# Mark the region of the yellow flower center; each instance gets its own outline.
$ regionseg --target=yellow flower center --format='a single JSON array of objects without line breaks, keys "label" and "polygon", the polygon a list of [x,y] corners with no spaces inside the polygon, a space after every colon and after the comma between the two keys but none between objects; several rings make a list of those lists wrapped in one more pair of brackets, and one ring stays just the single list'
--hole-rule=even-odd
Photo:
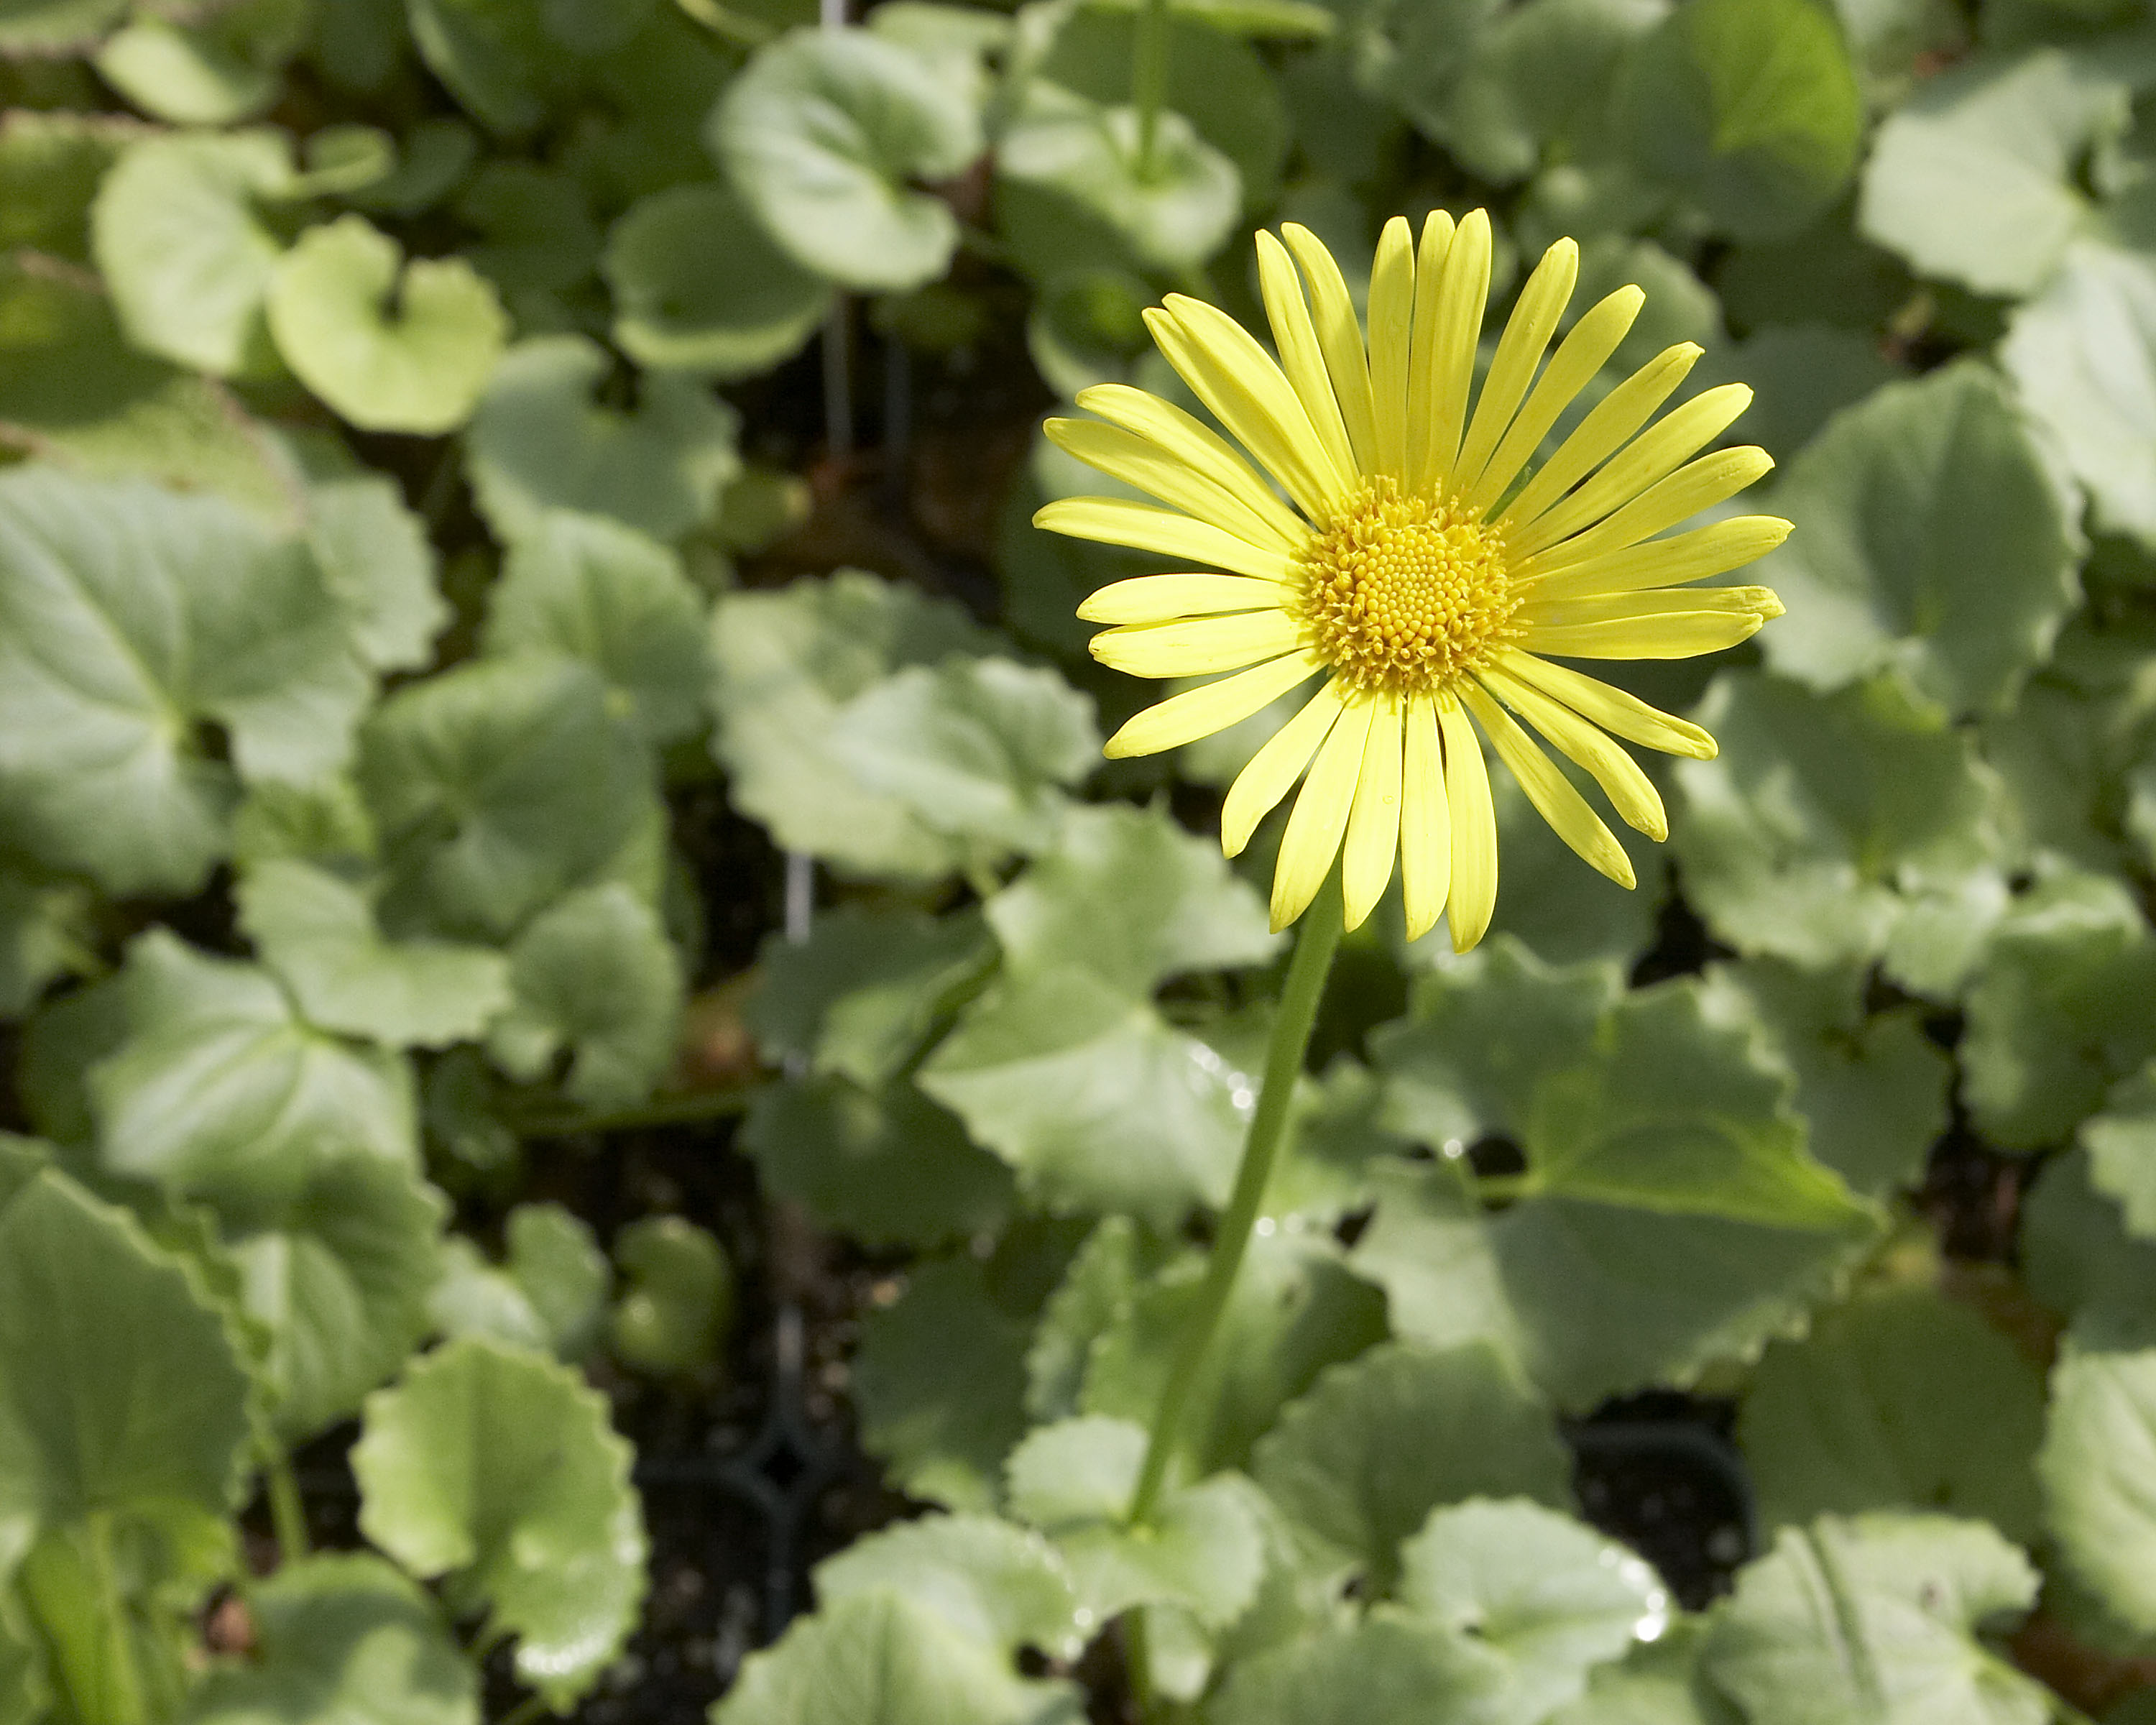
[{"label": "yellow flower center", "polygon": [[1471,517],[1452,499],[1402,495],[1394,480],[1380,476],[1345,501],[1297,554],[1306,580],[1300,608],[1316,647],[1352,686],[1408,695],[1440,687],[1477,665],[1514,633],[1510,622],[1522,600],[1511,578],[1498,526]]}]

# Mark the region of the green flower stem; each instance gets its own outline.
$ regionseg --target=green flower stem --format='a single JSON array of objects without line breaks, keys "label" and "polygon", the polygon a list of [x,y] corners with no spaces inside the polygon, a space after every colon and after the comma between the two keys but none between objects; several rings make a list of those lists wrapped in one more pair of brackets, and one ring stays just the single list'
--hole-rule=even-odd
[{"label": "green flower stem", "polygon": [[1138,117],[1137,152],[1134,166],[1137,177],[1145,182],[1153,175],[1159,112],[1165,100],[1170,48],[1170,23],[1168,0],[1141,0],[1133,49],[1132,81],[1132,104]]},{"label": "green flower stem", "polygon": [[273,1439],[265,1439],[260,1446],[264,1486],[281,1563],[291,1563],[308,1555],[311,1547],[303,1499],[288,1455],[283,1446]]},{"label": "green flower stem", "polygon": [[1301,1074],[1326,982],[1342,932],[1342,898],[1337,867],[1304,916],[1272,1027],[1260,1096],[1227,1210],[1222,1217],[1189,1323],[1152,1421],[1147,1452],[1130,1512],[1132,1523],[1144,1526],[1157,1510],[1170,1461],[1195,1386],[1218,1332],[1284,1140],[1296,1081]]}]

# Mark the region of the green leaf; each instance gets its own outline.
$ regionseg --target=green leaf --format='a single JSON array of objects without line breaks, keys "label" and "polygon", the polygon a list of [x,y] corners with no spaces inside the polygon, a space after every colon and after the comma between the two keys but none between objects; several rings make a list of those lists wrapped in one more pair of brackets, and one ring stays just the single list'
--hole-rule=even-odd
[{"label": "green leaf", "polygon": [[1858,220],[1862,234],[1904,257],[1920,274],[1950,280],[1981,294],[2026,296],[2043,286],[2088,215],[2089,203],[2075,183],[2075,172],[2093,143],[2125,130],[2130,93],[2115,64],[2101,54],[2049,49],[2023,55],[1983,55],[1924,81],[1911,100],[1883,123],[1865,173]]},{"label": "green leaf", "polygon": [[327,590],[345,613],[347,628],[362,657],[377,670],[408,670],[423,668],[432,660],[434,639],[449,619],[449,608],[437,590],[434,556],[422,520],[404,506],[393,481],[380,475],[358,474],[317,480],[307,487],[307,537]]},{"label": "green leaf", "polygon": [[2042,880],[1999,924],[1968,999],[1968,1032],[1958,1047],[1964,1097],[1979,1130],[2002,1149],[2030,1150],[2066,1141],[2081,1121],[2099,1111],[2108,1088],[2156,1053],[2156,939],[2125,886],[2112,878],[2061,870]]},{"label": "green leaf", "polygon": [[658,373],[642,377],[636,410],[626,413],[592,398],[610,367],[607,354],[597,344],[580,336],[547,336],[519,342],[495,368],[467,434],[470,475],[480,506],[499,536],[509,542],[539,528],[545,511],[562,508],[613,517],[654,538],[671,542],[711,519],[721,493],[738,471],[734,412],[690,379]]},{"label": "green leaf", "polygon": [[1029,1645],[1058,1659],[1075,1659],[1085,1639],[1068,1569],[1055,1549],[1040,1534],[989,1517],[932,1515],[867,1536],[815,1567],[817,1598],[827,1609],[849,1599],[881,1593],[902,1596],[927,1609],[965,1637],[1011,1655]]},{"label": "green leaf", "polygon": [[1828,12],[1806,0],[1691,0],[1632,52],[1617,97],[1621,131],[1637,165],[1697,203],[1720,228],[1743,239],[1776,238],[1799,231],[1835,200],[1856,169],[1863,120],[1860,93],[1841,33]]},{"label": "green leaf", "polygon": [[195,952],[159,928],[131,943],[124,976],[129,1035],[118,1051],[91,1068],[90,1081],[105,1164],[115,1172],[157,1180],[182,1193],[270,1199],[295,1195],[319,1168],[343,1154],[359,1153],[410,1167],[417,1159],[414,1100],[409,1069],[399,1055],[351,1045],[305,1024],[270,977],[253,967]]},{"label": "green leaf", "polygon": [[1290,1405],[1254,1452],[1253,1471],[1259,1483],[1294,1522],[1353,1557],[1378,1594],[1389,1591],[1399,1571],[1401,1543],[1424,1525],[1435,1507],[1476,1497],[1525,1496],[1557,1506],[1569,1502],[1570,1459],[1550,1414],[1488,1346],[1469,1346],[1441,1352],[1395,1341],[1326,1371],[1309,1394]]},{"label": "green leaf", "polygon": [[[837,1075],[872,1090],[892,1080],[993,967],[995,952],[980,916],[967,911],[939,918],[913,911],[842,905],[816,918],[805,941],[767,939],[761,957],[762,981],[745,1004],[743,1016],[766,1056],[799,1057],[815,1072]],[[1019,889],[1013,887],[997,897],[1000,905]]]},{"label": "green leaf", "polygon": [[1757,1369],[1743,1404],[1738,1431],[1758,1490],[1761,1517],[1768,1525],[1804,1523],[1821,1514],[1887,1509],[1933,1510],[1992,1521],[2007,1536],[2026,1543],[2035,1532],[2037,1508],[2031,1460],[2042,1432],[2044,1399],[2040,1374],[2010,1341],[1971,1310],[1927,1290],[1874,1292],[1817,1315],[1807,1338],[1770,1346]]},{"label": "green leaf", "polygon": [[633,706],[644,735],[659,744],[696,732],[701,723],[710,672],[704,602],[684,573],[680,560],[670,549],[605,517],[549,510],[511,546],[501,577],[490,591],[482,646],[490,655],[555,651],[591,663],[606,679],[617,700]]},{"label": "green leaf", "polygon": [[512,1075],[528,1081],[567,1057],[564,1087],[571,1097],[593,1109],[626,1107],[644,1101],[672,1062],[685,992],[681,963],[655,911],[625,886],[614,882],[583,888],[567,896],[536,917],[516,939],[510,953],[513,1004],[489,1034],[490,1052]]},{"label": "green leaf", "polygon": [[1742,420],[1742,436],[1785,463],[1802,451],[1834,417],[1907,374],[1882,353],[1874,334],[1816,321],[1825,307],[1807,311],[1806,321],[1795,326],[1757,328],[1748,337],[1717,348],[1688,376],[1687,383],[1695,388],[1742,381],[1756,393]]},{"label": "green leaf", "polygon": [[2109,530],[2132,535],[2144,546],[2156,547],[2156,255],[2076,242],[2066,249],[2061,268],[2046,289],[2015,314],[2000,356],[2024,404],[2055,438],[2069,470],[2093,497],[2097,522]]},{"label": "green leaf", "polygon": [[120,116],[16,107],[0,116],[0,244],[9,251],[27,250],[85,265],[90,263],[89,212],[100,182],[126,144],[136,135],[135,127]]},{"label": "green leaf", "polygon": [[944,180],[961,173],[983,151],[984,141],[978,111],[930,61],[897,43],[870,31],[799,29],[759,49],[713,111],[706,136],[732,182],[772,238],[802,266],[847,288],[904,291],[942,276],[957,245],[957,223],[947,204],[908,187],[909,180]]},{"label": "green leaf", "polygon": [[489,129],[508,136],[530,131],[544,118],[548,100],[562,93],[570,83],[575,59],[543,28],[541,9],[520,0],[408,0],[412,35],[428,65],[465,108]]},{"label": "green leaf", "polygon": [[305,780],[341,765],[370,685],[314,563],[299,543],[278,537],[232,505],[210,497],[184,497],[138,484],[94,484],[32,465],[0,474],[0,779],[8,796],[7,826],[26,850],[57,867],[85,870],[115,891],[193,891],[223,846],[225,819],[234,798],[232,769],[210,758],[196,729],[205,720],[224,726],[238,774],[246,779]]},{"label": "green leaf", "polygon": [[1512,1717],[1537,1720],[1583,1693],[1590,1669],[1622,1656],[1635,1640],[1651,1641],[1666,1631],[1672,1603],[1650,1564],[1573,1519],[1526,1500],[1477,1500],[1435,1510],[1402,1549],[1399,1595],[1403,1609],[1449,1629],[1502,1662],[1511,1692]]},{"label": "green leaf", "polygon": [[2022,1204],[2020,1249],[2025,1281],[2032,1297],[2071,1323],[2071,1336],[2079,1345],[2103,1348],[2128,1348],[2156,1344],[2156,1323],[2152,1323],[2147,1291],[2156,1283],[2156,1245],[2130,1233],[2118,1204],[2092,1184],[2088,1153],[2078,1147],[2046,1162]]},{"label": "green leaf", "polygon": [[270,968],[290,988],[300,1010],[313,1024],[394,1046],[439,1046],[476,1037],[511,999],[509,963],[492,950],[427,940],[384,940],[364,895],[331,873],[301,862],[270,860],[249,870],[238,891],[241,922]]},{"label": "green leaf", "polygon": [[1502,1710],[1511,1699],[1502,1666],[1462,1637],[1382,1607],[1357,1625],[1329,1628],[1315,1637],[1266,1651],[1239,1666],[1207,1716],[1218,1725],[1412,1725],[1437,1717],[1472,1725],[1502,1725],[1514,1716]]},{"label": "green leaf", "polygon": [[1890,971],[1921,992],[1952,993],[1978,955],[1985,927],[1955,905],[1964,889],[1981,883],[1999,848],[1996,782],[1977,763],[1968,737],[1918,706],[1890,679],[1876,680],[1826,697],[1756,672],[1722,672],[1695,716],[1721,744],[1715,761],[1680,762],[1675,774],[1685,807],[1672,821],[1672,843],[1691,899],[1718,937],[1743,952],[1770,954],[1813,967],[1886,956]]},{"label": "green leaf", "polygon": [[536,1352],[550,1351],[552,1343],[543,1320],[523,1288],[508,1271],[493,1266],[471,1240],[454,1235],[444,1242],[440,1273],[429,1295],[429,1312],[434,1327],[447,1338],[479,1337]]},{"label": "green leaf", "polygon": [[826,317],[831,296],[829,286],[774,245],[737,195],[723,184],[673,186],[639,201],[613,224],[601,267],[615,299],[615,341],[639,364],[725,380],[762,372],[797,352]]},{"label": "green leaf", "polygon": [[1586,1695],[1553,1713],[1547,1725],[1732,1725],[1735,1711],[1707,1688],[1697,1676],[1698,1645],[1702,1639],[1698,1620],[1681,1619],[1656,1641],[1641,1645],[1624,1661],[1599,1668],[1590,1675]]},{"label": "green leaf", "polygon": [[294,176],[289,142],[280,131],[254,130],[227,134],[175,134],[149,136],[130,145],[102,182],[92,210],[92,242],[97,265],[110,287],[121,325],[135,345],[182,365],[218,376],[260,372],[270,358],[264,307],[271,279],[285,245],[262,208],[289,193]]},{"label": "green leaf", "polygon": [[0,1554],[12,1567],[39,1532],[102,1514],[158,1518],[186,1512],[216,1521],[232,1512],[249,1448],[249,1380],[233,1337],[198,1284],[125,1213],[95,1200],[62,1174],[50,1170],[35,1176],[0,1213]]},{"label": "green leaf", "polygon": [[597,264],[602,243],[584,187],[567,172],[514,160],[488,162],[457,197],[456,213],[482,236],[466,254],[472,267],[497,287],[512,308],[525,311],[524,322],[542,321],[527,308],[547,305],[553,295],[587,282]]},{"label": "green leaf", "polygon": [[1136,1604],[1175,1604],[1190,1611],[1205,1625],[1217,1629],[1234,1621],[1255,1595],[1262,1563],[1261,1525],[1246,1481],[1234,1475],[1217,1475],[1199,1484],[1168,1489],[1144,1527],[1131,1526],[1128,1517],[1146,1449],[1145,1429],[1132,1422],[1091,1417],[1036,1428],[1011,1455],[1006,1471],[1012,1513],[1045,1528],[1070,1568],[1084,1626],[1104,1623]]},{"label": "green leaf", "polygon": [[612,1282],[612,1271],[589,1226],[557,1204],[526,1202],[511,1211],[506,1228],[506,1255],[501,1268],[493,1267],[468,1239],[454,1235],[445,1243],[443,1275],[433,1286],[428,1305],[435,1324],[449,1337],[478,1337],[514,1347],[551,1352],[572,1363],[588,1356],[599,1337]]},{"label": "green leaf", "polygon": [[819,1221],[871,1245],[903,1245],[927,1247],[995,1230],[1010,1214],[1015,1196],[1009,1169],[971,1142],[959,1122],[907,1083],[897,1081],[878,1091],[836,1074],[773,1085],[758,1093],[742,1127],[741,1143],[754,1157],[767,1190],[803,1204]]},{"label": "green leaf", "polygon": [[598,673],[577,660],[528,655],[471,663],[397,691],[370,716],[361,737],[360,781],[379,828],[393,880],[381,907],[388,926],[499,940],[572,886],[608,877],[615,861],[657,819],[648,752],[629,718],[614,711]]},{"label": "green leaf", "polygon": [[785,849],[807,851],[850,871],[930,879],[954,870],[963,859],[962,848],[923,824],[902,801],[857,784],[838,756],[833,733],[844,705],[905,665],[934,665],[955,652],[988,650],[993,642],[957,607],[861,572],[847,570],[824,579],[799,578],[780,592],[726,593],[714,608],[712,640],[717,670],[712,694],[717,720],[712,752],[729,775],[732,802],[742,813],[762,823]]},{"label": "green leaf", "polygon": [[311,19],[301,0],[238,0],[197,23],[141,16],[108,39],[94,58],[100,75],[136,105],[162,120],[184,125],[221,126],[252,117],[270,106],[280,91],[285,64],[301,46]]},{"label": "green leaf", "polygon": [[986,906],[1009,972],[1048,973],[1065,966],[1081,965],[1109,986],[1134,997],[1145,997],[1176,973],[1256,965],[1279,949],[1258,893],[1229,870],[1216,845],[1186,832],[1163,809],[1111,805],[1070,809],[1052,847]]},{"label": "green leaf", "polygon": [[2156,1068],[2145,1067],[2116,1086],[2107,1100],[2103,1112],[2082,1122],[2078,1137],[2087,1157],[2092,1184],[2119,1202],[2128,1232],[2143,1239],[2156,1238]]},{"label": "green leaf", "polygon": [[263,1327],[269,1348],[259,1368],[278,1430],[294,1442],[313,1435],[356,1410],[362,1397],[386,1380],[425,1336],[429,1326],[428,1296],[439,1270],[439,1239],[447,1207],[439,1193],[414,1171],[370,1155],[347,1155],[323,1163],[294,1194],[267,1202],[228,1201],[218,1204],[220,1232],[240,1277],[242,1310]]},{"label": "green leaf", "polygon": [[213,1669],[188,1701],[185,1725],[285,1725],[333,1718],[355,1725],[480,1725],[479,1675],[446,1630],[435,1604],[413,1584],[372,1554],[321,1554],[289,1562],[247,1594],[257,1661],[247,1666]]},{"label": "green leaf", "polygon": [[1947,1127],[1953,1060],[1926,1034],[1922,1009],[1912,1005],[1866,1013],[1865,968],[1851,963],[1814,972],[1770,957],[1715,964],[1706,973],[1709,1014],[1757,1023],[1765,1034],[1770,1053],[1796,1080],[1796,1109],[1809,1122],[1808,1147],[1815,1158],[1842,1176],[1853,1190],[1873,1198],[1919,1181],[1929,1148]]},{"label": "green leaf", "polygon": [[490,1629],[516,1636],[516,1675],[559,1710],[588,1692],[633,1628],[644,1591],[646,1544],[637,1497],[629,1481],[632,1447],[610,1429],[606,1403],[570,1371],[547,1360],[475,1339],[451,1343],[413,1365],[397,1385],[369,1396],[351,1463],[362,1490],[361,1526],[368,1538],[416,1575],[448,1576],[465,1597],[487,1603]]},{"label": "green leaf", "polygon": [[93,937],[89,927],[93,901],[90,893],[78,884],[51,880],[0,865],[0,1016],[15,1017],[28,1012],[49,983],[59,977],[95,968]]},{"label": "green leaf", "polygon": [[[1647,847],[1633,857],[1637,884],[1630,891],[1593,871],[1582,872],[1577,856],[1507,773],[1493,775],[1491,786],[1502,864],[1491,932],[1512,935],[1543,958],[1563,964],[1602,958],[1628,966],[1656,943],[1661,907],[1667,896],[1668,865],[1660,847]],[[1406,964],[1445,963],[1452,955],[1449,934],[1434,931],[1403,951]]]},{"label": "green leaf", "polygon": [[1741,1572],[1733,1598],[1716,1614],[1703,1656],[1711,1682],[1741,1707],[1751,1725],[1839,1725],[1856,1717],[1901,1725],[1949,1720],[1975,1725],[2041,1725],[2053,1716],[2049,1694],[1974,1639],[1979,1628],[2025,1611],[2036,1595],[2037,1577],[2020,1553],[1985,1525],[1939,1517],[1821,1517],[1810,1529],[1784,1529],[1772,1553]]},{"label": "green leaf", "polygon": [[736,1299],[735,1271],[721,1245],[710,1232],[680,1217],[644,1217],[624,1227],[615,1236],[613,1252],[626,1284],[610,1315],[610,1341],[616,1355],[635,1370],[668,1375],[695,1373],[711,1364],[732,1325]]},{"label": "green leaf", "polygon": [[491,288],[460,259],[402,262],[398,245],[357,214],[311,228],[276,265],[266,292],[270,325],[281,354],[307,387],[349,422],[364,429],[433,435],[452,430],[469,418],[507,340],[508,320]]},{"label": "green leaf", "polygon": [[2047,658],[2058,629],[2079,599],[2076,547],[2042,459],[1996,375],[1971,362],[1885,388],[1835,419],[1799,459],[1773,501],[1798,530],[1762,568],[1788,605],[1788,614],[1762,638],[1769,664],[1823,691],[1839,688],[1887,666],[1902,670],[1917,692],[1958,715],[2008,707],[2028,671]]},{"label": "green leaf", "polygon": [[839,713],[829,737],[832,753],[859,784],[896,799],[925,824],[980,851],[1040,851],[1054,844],[1066,803],[1060,788],[1075,786],[1099,760],[1100,739],[1090,698],[1069,686],[1058,673],[999,658],[954,659],[937,668],[906,667],[859,696]]},{"label": "green leaf", "polygon": [[2053,1374],[2051,1405],[2036,1466],[2043,1487],[2046,1525],[2072,1577],[2092,1592],[2111,1616],[2138,1635],[2156,1633],[2156,1527],[2143,1484],[2156,1438],[2156,1348],[2128,1352],[2072,1351],[2062,1358]]},{"label": "green leaf", "polygon": [[929,1606],[896,1592],[878,1591],[846,1597],[824,1610],[798,1620],[776,1646],[750,1656],[733,1687],[712,1711],[713,1725],[811,1725],[840,1719],[875,1722],[875,1725],[1077,1725],[1084,1716],[1078,1696],[1068,1685],[1018,1677],[996,1649],[952,1627]]},{"label": "green leaf", "polygon": [[1188,119],[1172,110],[1158,110],[1152,157],[1142,159],[1140,117],[1130,105],[1102,106],[1046,81],[1036,80],[1027,91],[1024,106],[998,143],[997,172],[1004,180],[1065,198],[1116,232],[1136,262],[1166,272],[1201,264],[1221,248],[1241,210],[1242,185],[1234,163],[1201,136]]},{"label": "green leaf", "polygon": [[127,13],[126,0],[8,0],[0,9],[0,52],[45,55],[85,49]]},{"label": "green leaf", "polygon": [[865,1316],[854,1366],[854,1391],[865,1448],[884,1461],[891,1483],[911,1497],[961,1511],[990,1509],[998,1495],[1004,1457],[1024,1434],[1024,1354],[1029,1327],[1023,1316],[1007,1310],[992,1297],[982,1265],[964,1256],[926,1263],[911,1271],[905,1291],[894,1304]]}]

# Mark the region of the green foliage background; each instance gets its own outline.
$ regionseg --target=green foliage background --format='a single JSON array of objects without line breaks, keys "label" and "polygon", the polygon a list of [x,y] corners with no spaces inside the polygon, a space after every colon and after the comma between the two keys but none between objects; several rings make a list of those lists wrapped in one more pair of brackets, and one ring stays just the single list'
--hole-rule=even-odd
[{"label": "green foliage background", "polygon": [[[0,996],[19,1136],[0,1141],[0,1725],[478,1721],[489,1650],[535,1709],[568,1712],[603,1682],[642,1611],[647,1542],[627,1444],[583,1366],[707,1390],[726,1350],[735,1271],[696,1216],[639,1217],[611,1237],[520,1186],[521,1144],[729,1116],[765,1188],[898,1274],[863,1323],[850,1381],[863,1442],[926,1512],[824,1563],[814,1613],[743,1667],[717,1725],[1000,1725],[1111,1716],[1134,1611],[1154,1716],[1226,1725],[1919,1725],[2149,1718],[2156,1603],[2156,18],[2135,0],[1175,0],[1154,168],[1139,171],[1131,0],[884,1],[837,28],[772,0],[0,0]],[[1763,567],[1789,609],[1743,653],[1635,680],[1715,731],[1720,757],[1664,768],[1672,834],[1629,896],[1579,868],[1504,785],[1497,932],[1467,958],[1404,938],[1396,902],[1348,943],[1282,1166],[1157,1527],[1125,1525],[1147,1424],[1242,1140],[1281,954],[1261,908],[1267,837],[1231,870],[1205,829],[1273,715],[1162,761],[1101,764],[1098,740],[1145,696],[1089,665],[1075,602],[1133,560],[1032,531],[1041,501],[1102,486],[1035,437],[1014,464],[981,454],[1092,382],[1177,392],[1137,315],[1171,288],[1254,313],[1253,223],[1302,221],[1358,276],[1388,215],[1491,207],[1502,297],[1557,236],[1582,243],[1581,304],[1636,280],[1649,307],[1614,367],[1697,340],[1696,388],[1742,377],[1795,536]],[[1562,1420],[1657,1388],[1732,1399],[1762,1536],[1727,1598],[1697,1614],[1578,1516]],[[876,531],[869,470],[822,439],[829,365],[899,353],[945,444],[881,475],[916,516]],[[805,940],[767,942],[745,1010],[760,1064],[716,1074],[680,1058],[743,997],[712,929],[772,926],[778,850],[814,860],[824,902]],[[287,1456],[355,1417],[363,1551],[305,1555]],[[688,860],[718,797],[772,847],[723,875]],[[203,1607],[236,1590],[247,1647],[205,1636]],[[1924,1180],[1930,1158],[1987,1182],[1974,1201]],[[974,522],[926,554],[930,504]]]}]

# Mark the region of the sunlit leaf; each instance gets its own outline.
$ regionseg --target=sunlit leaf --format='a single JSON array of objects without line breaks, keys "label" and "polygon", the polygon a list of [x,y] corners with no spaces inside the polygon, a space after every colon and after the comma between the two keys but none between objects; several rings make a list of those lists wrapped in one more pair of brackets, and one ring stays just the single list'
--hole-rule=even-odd
[{"label": "sunlit leaf", "polygon": [[1074,1657],[1083,1639],[1069,1571],[1052,1546],[1037,1533],[988,1517],[930,1516],[872,1534],[816,1566],[817,1597],[827,1606],[851,1597],[882,1592],[905,1594],[971,1638],[1011,1654],[1029,1645],[1062,1658]]}]

